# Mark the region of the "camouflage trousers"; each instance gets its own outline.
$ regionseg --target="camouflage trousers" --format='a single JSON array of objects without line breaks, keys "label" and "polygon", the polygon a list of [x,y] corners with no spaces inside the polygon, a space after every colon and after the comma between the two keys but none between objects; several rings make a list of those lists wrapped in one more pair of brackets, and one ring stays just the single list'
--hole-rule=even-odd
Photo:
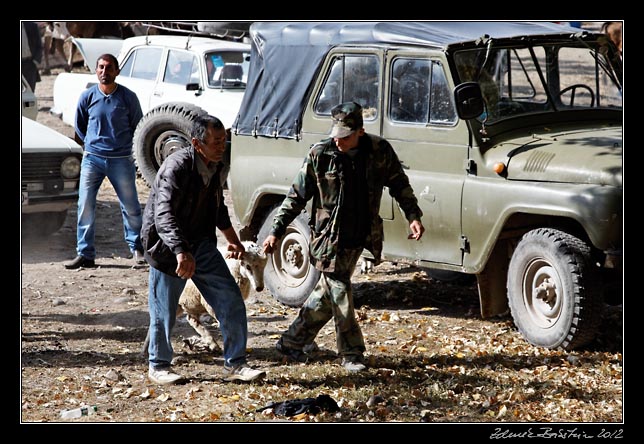
[{"label": "camouflage trousers", "polygon": [[362,333],[355,316],[351,285],[351,277],[362,252],[362,248],[358,249],[339,250],[336,258],[335,271],[331,272],[323,272],[316,286],[303,305],[297,317],[282,335],[282,341],[285,346],[293,349],[302,350],[304,346],[312,343],[320,330],[330,319],[334,318],[338,355],[343,356],[362,355],[366,349]]}]

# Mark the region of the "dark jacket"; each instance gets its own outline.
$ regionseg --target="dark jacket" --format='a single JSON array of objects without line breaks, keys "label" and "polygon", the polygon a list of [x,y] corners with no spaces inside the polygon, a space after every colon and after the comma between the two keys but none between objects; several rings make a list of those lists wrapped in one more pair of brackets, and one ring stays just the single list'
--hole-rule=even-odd
[{"label": "dark jacket", "polygon": [[165,273],[176,276],[175,270],[177,266],[176,255],[183,252],[193,253],[199,242],[205,239],[216,240],[216,229],[224,230],[232,225],[223,195],[223,185],[226,179],[229,167],[222,162],[220,169],[211,180],[210,185],[206,187],[197,169],[195,149],[191,147],[177,151],[165,159],[158,172],[144,211],[141,238],[146,260],[153,267]]},{"label": "dark jacket", "polygon": [[[279,238],[283,236],[289,223],[305,208],[307,202],[312,199],[311,229],[312,237],[310,248],[310,255],[317,269],[324,271],[333,271],[338,248],[339,230],[342,224],[339,219],[341,214],[340,207],[345,187],[338,158],[339,151],[332,139],[326,139],[314,145],[309,152],[273,222],[271,233]],[[390,195],[395,198],[408,221],[419,220],[423,215],[408,179],[392,146],[387,140],[377,136],[366,134],[359,140],[360,148],[367,150],[366,163],[366,179],[368,191],[368,218],[370,225],[364,247],[373,255],[376,264],[380,262],[383,245],[383,223],[379,213],[383,187],[388,187]]]}]

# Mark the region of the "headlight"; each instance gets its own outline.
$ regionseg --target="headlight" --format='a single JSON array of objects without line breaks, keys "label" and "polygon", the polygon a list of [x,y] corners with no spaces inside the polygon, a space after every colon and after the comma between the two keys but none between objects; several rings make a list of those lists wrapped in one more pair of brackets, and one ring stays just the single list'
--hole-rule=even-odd
[{"label": "headlight", "polygon": [[80,162],[78,158],[73,156],[65,158],[61,165],[61,174],[63,178],[69,179],[78,178],[80,171]]}]

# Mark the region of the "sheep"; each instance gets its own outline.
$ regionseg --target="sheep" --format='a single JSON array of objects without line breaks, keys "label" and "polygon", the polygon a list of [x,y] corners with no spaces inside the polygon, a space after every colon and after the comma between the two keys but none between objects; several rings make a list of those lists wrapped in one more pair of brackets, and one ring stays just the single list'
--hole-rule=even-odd
[{"label": "sheep", "polygon": [[[231,273],[239,286],[243,299],[247,299],[252,289],[260,293],[264,288],[263,272],[267,262],[267,257],[260,246],[252,242],[244,241],[245,251],[241,259],[227,258],[228,253],[225,247],[218,247],[224,257]],[[191,279],[189,279],[180,297],[177,312],[177,317],[185,313],[189,324],[196,330],[211,352],[221,353],[221,348],[205,326],[201,323],[200,319],[203,314],[209,314],[213,319],[217,319],[213,309],[207,302]],[[150,334],[149,329],[141,353],[147,356]]]}]

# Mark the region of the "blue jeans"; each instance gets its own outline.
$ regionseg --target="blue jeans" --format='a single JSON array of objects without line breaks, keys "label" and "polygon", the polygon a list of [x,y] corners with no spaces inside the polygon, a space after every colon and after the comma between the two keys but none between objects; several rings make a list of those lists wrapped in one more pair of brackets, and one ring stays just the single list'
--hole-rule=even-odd
[{"label": "blue jeans", "polygon": [[132,157],[122,158],[106,158],[87,153],[82,158],[79,191],[77,227],[77,254],[87,259],[95,259],[96,255],[95,242],[95,226],[97,193],[106,176],[112,185],[118,197],[123,218],[124,232],[124,238],[131,252],[138,250],[143,251],[140,239],[140,232],[142,225],[142,212],[138,197],[136,186],[136,168]]},{"label": "blue jeans", "polygon": [[[216,242],[211,239],[200,242],[193,253],[196,263],[196,269],[192,279],[194,283],[214,311],[218,319],[223,339],[224,366],[235,367],[246,362],[247,326],[246,307],[239,288],[231,274],[224,258],[216,247]],[[173,355],[171,335],[175,321],[179,298],[186,284],[186,280],[162,272],[150,266],[149,277],[149,294],[150,340],[148,348],[150,367],[163,368],[170,366]]]}]

